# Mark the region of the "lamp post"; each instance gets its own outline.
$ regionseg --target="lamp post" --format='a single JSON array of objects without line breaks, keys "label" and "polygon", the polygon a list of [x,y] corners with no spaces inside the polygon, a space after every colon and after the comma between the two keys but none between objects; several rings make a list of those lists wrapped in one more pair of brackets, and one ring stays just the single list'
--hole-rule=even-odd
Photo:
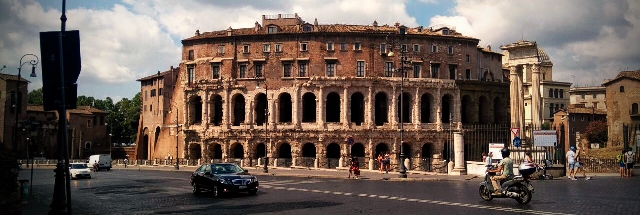
[{"label": "lamp post", "polygon": [[175,107],[176,106],[178,105],[174,102],[175,112],[176,116],[175,122],[176,124],[176,135],[175,133],[176,139],[176,157],[175,170],[179,170],[179,158],[179,126],[180,128],[178,121],[178,109],[179,108]]},{"label": "lamp post", "polygon": [[[405,64],[410,64],[410,62],[405,55],[405,50],[400,49],[401,54],[400,58],[401,62],[400,68],[397,68],[396,71],[399,71],[401,74],[400,102],[400,157],[400,161],[399,168],[400,178],[407,178],[406,169],[404,162],[405,157],[404,150],[404,131],[403,127],[404,123],[404,109],[403,97],[404,92],[403,90],[404,86],[405,70]],[[387,55],[390,57],[394,57],[393,50]],[[401,30],[401,35],[405,36],[405,32]],[[394,43],[391,43],[390,46],[393,47]]]},{"label": "lamp post", "polygon": [[[264,173],[268,173],[268,154],[267,145],[269,133],[268,132],[268,118],[269,114],[268,109],[268,87],[266,83],[266,77],[264,77],[264,82],[265,82],[264,86],[265,90],[265,99],[266,99],[264,115],[265,115],[265,121],[264,119],[265,129],[265,134],[264,141],[265,149],[265,153],[263,161],[264,161],[263,171]],[[260,82],[257,82],[256,89],[260,89],[259,83]]]},{"label": "lamp post", "polygon": [[[21,74],[21,68],[26,64],[30,64],[32,67],[32,72],[30,77],[36,77],[35,69],[37,64],[39,63],[39,59],[36,55],[32,54],[24,54],[20,59],[20,63],[18,67],[18,75],[16,83],[16,101],[13,105],[15,112],[15,120],[13,138],[13,148],[14,152],[17,152],[17,147],[18,137],[17,139],[18,123],[19,113],[21,112],[22,106],[21,107],[22,99],[22,93],[20,87],[20,82],[22,81]],[[28,56],[36,59],[34,59],[23,62],[23,59]],[[20,110],[19,108],[20,103]]]}]

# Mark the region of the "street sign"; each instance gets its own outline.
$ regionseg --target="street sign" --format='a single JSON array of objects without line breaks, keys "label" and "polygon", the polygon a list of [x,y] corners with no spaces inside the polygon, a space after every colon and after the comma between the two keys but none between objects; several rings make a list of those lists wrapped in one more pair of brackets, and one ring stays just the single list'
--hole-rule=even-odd
[{"label": "street sign", "polygon": [[516,136],[513,141],[513,145],[516,147],[521,147],[522,143],[521,139],[517,136]]},{"label": "street sign", "polygon": [[352,145],[354,142],[354,140],[352,136],[349,136],[347,139],[347,143],[350,145]]},{"label": "street sign", "polygon": [[512,128],[510,129],[512,134],[517,137],[519,132],[519,128]]},{"label": "street sign", "polygon": [[542,146],[549,147],[556,146],[558,141],[557,135],[557,131],[555,130],[536,130],[534,131],[533,132],[533,142],[535,146]]}]

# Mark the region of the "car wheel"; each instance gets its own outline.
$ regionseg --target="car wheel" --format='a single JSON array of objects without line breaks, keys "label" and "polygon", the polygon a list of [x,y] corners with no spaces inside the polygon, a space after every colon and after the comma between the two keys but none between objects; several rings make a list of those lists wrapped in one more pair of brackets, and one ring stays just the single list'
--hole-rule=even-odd
[{"label": "car wheel", "polygon": [[218,190],[218,185],[213,185],[212,189],[211,190],[213,196],[216,197],[220,197],[219,188]]},{"label": "car wheel", "polygon": [[197,183],[193,183],[192,188],[193,188],[192,191],[194,194],[200,194],[201,191],[199,185]]},{"label": "car wheel", "polygon": [[251,195],[256,195],[258,190],[250,190],[247,192]]}]

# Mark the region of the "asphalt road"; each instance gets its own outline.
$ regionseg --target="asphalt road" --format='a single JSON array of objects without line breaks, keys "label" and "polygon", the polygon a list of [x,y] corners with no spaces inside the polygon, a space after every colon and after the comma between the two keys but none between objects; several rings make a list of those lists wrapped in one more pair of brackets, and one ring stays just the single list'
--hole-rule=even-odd
[{"label": "asphalt road", "polygon": [[[261,184],[261,191],[255,196],[240,194],[219,198],[215,198],[207,194],[196,196],[191,193],[188,172],[121,170],[93,173],[93,179],[72,180],[71,185],[73,214],[80,214],[335,214],[508,214],[517,213],[542,214],[640,214],[640,178],[599,177],[592,180],[569,180],[533,181],[536,191],[531,202],[527,205],[521,205],[512,199],[495,199],[489,202],[482,201],[478,194],[479,179],[464,181],[395,181],[286,177],[258,176]],[[53,172],[49,169],[36,169],[34,173],[33,190],[32,196],[23,207],[23,214],[45,214],[49,209],[53,191]],[[21,171],[21,178],[28,178],[29,171]]]}]

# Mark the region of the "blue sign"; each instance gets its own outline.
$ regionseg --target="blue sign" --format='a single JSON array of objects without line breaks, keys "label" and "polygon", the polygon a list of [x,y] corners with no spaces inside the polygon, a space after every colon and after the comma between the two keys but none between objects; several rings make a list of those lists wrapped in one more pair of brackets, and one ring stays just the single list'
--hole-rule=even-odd
[{"label": "blue sign", "polygon": [[348,137],[347,142],[350,146],[351,145],[355,142],[354,141],[353,137],[349,136],[351,137]]},{"label": "blue sign", "polygon": [[513,145],[516,147],[521,147],[522,143],[521,139],[517,136],[513,139]]}]

